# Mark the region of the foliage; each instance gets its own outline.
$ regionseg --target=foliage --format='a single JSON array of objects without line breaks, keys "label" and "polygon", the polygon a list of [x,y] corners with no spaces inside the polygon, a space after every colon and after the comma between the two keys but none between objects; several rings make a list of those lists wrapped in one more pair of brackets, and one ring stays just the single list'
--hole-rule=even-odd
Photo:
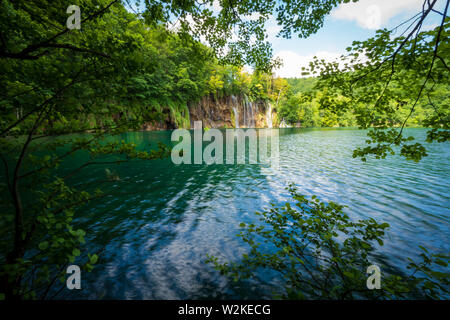
[{"label": "foliage", "polygon": [[[222,62],[237,66],[250,65],[259,70],[269,72],[277,62],[271,61],[272,50],[267,38],[266,24],[270,17],[274,17],[281,29],[278,35],[287,39],[296,34],[300,37],[306,37],[318,31],[323,24],[324,18],[335,7],[341,3],[351,2],[348,0],[340,0],[308,1],[297,0],[265,1],[260,0],[246,1],[209,0],[201,2],[171,1],[142,1],[138,0],[135,7],[137,11],[141,4],[145,3],[145,8],[140,14],[148,24],[155,24],[162,23],[177,29],[179,33],[194,35],[197,40],[203,40],[216,54]],[[176,22],[171,19],[177,17]]]},{"label": "foliage", "polygon": [[[376,38],[354,44],[353,57],[366,49],[372,64],[354,64],[349,73],[326,68],[318,84],[319,91],[314,93],[296,92],[296,83],[290,83],[294,91],[289,92],[289,82],[272,76],[271,71],[279,62],[271,60],[271,49],[266,40],[265,22],[273,15],[281,27],[280,36],[288,38],[295,34],[306,38],[322,26],[325,15],[345,0],[305,1],[219,1],[220,9],[212,10],[213,1],[137,1],[135,5],[126,0],[75,0],[70,3],[82,7],[81,30],[70,30],[65,26],[67,1],[28,0],[20,1],[2,0],[0,5],[0,158],[2,165],[0,237],[0,273],[1,293],[7,298],[45,298],[66,264],[75,261],[89,270],[98,259],[97,254],[84,252],[82,245],[86,231],[76,228],[76,213],[81,203],[105,196],[97,187],[121,179],[112,171],[106,171],[106,177],[88,185],[74,185],[72,178],[87,167],[105,163],[114,166],[122,162],[158,159],[169,154],[165,146],[151,146],[146,150],[139,150],[131,143],[109,143],[108,136],[131,130],[140,130],[146,123],[168,123],[174,127],[189,127],[188,105],[207,95],[216,97],[242,94],[254,101],[260,100],[271,101],[278,112],[293,122],[297,116],[306,124],[331,126],[351,124],[354,105],[360,127],[378,126],[371,138],[378,143],[377,148],[363,149],[358,156],[377,152],[381,157],[392,150],[384,142],[402,144],[402,154],[417,160],[426,152],[417,144],[406,144],[407,140],[378,130],[405,117],[402,113],[392,121],[392,106],[405,103],[417,87],[416,80],[426,76],[422,66],[430,66],[430,78],[439,83],[425,91],[431,105],[419,104],[425,113],[410,118],[431,128],[427,138],[431,141],[448,141],[448,100],[446,95],[448,76],[448,31],[440,29],[418,34],[415,39],[406,38],[393,64],[403,74],[392,80],[396,89],[390,89],[382,107],[364,109],[380,87],[379,80],[390,71],[385,63],[373,70],[401,42],[401,38],[390,42],[390,33],[382,30]],[[81,154],[87,155],[87,161],[74,168],[64,169],[64,160]],[[347,79],[364,74],[368,67],[371,72],[354,91],[345,85]],[[250,75],[241,68],[247,63],[256,71]],[[432,63],[428,61],[434,41],[436,45]],[[414,63],[408,63],[411,53],[417,53]],[[338,106],[343,109],[336,113],[332,106]],[[89,132],[81,138],[75,134]],[[356,104],[352,93],[358,93]]]},{"label": "foliage", "polygon": [[[306,78],[304,79],[288,79],[288,83],[294,83],[293,86],[289,87],[288,92],[280,104],[279,113],[280,117],[284,119],[289,124],[300,124],[301,127],[351,127],[356,125],[356,120],[354,115],[351,111],[339,112],[335,112],[323,107],[322,97],[326,94],[326,89],[322,90],[315,90],[313,87],[316,82],[316,78]],[[339,101],[347,100],[342,95],[335,101]],[[296,80],[295,83],[291,80]]]},{"label": "foliage", "polygon": [[[163,145],[149,151],[139,151],[134,144],[122,142],[109,142],[102,138],[102,134],[95,134],[89,137],[60,139],[42,144],[32,143],[29,148],[29,154],[23,165],[24,172],[15,179],[21,183],[23,190],[20,194],[22,208],[20,240],[15,239],[16,234],[12,229],[17,212],[11,200],[3,196],[0,205],[2,213],[0,224],[1,235],[0,248],[9,254],[1,256],[0,277],[2,281],[2,288],[7,297],[36,298],[48,298],[52,288],[59,280],[65,285],[65,267],[75,262],[87,271],[91,271],[98,258],[96,253],[81,253],[86,231],[76,227],[75,218],[76,209],[96,199],[100,199],[106,196],[99,187],[111,182],[115,182],[120,178],[106,171],[106,179],[96,179],[94,183],[83,183],[73,187],[73,176],[91,166],[102,165],[115,165],[137,159],[149,160],[167,157],[170,151]],[[67,168],[62,164],[68,157],[76,155],[83,150],[89,154],[88,160],[73,168]],[[1,140],[2,146],[12,148],[2,150],[6,164],[14,162],[8,156],[17,154],[15,141],[8,138]],[[2,194],[13,193],[13,185],[2,186]],[[20,258],[16,256],[17,252],[22,254]]]},{"label": "foliage", "polygon": [[[0,157],[2,165],[1,230],[0,279],[2,295],[6,298],[47,298],[50,289],[66,264],[74,260],[89,263],[87,269],[98,259],[96,255],[82,254],[81,246],[85,232],[74,227],[76,208],[93,198],[102,196],[101,192],[92,187],[120,179],[111,171],[106,171],[106,180],[88,185],[74,185],[71,177],[88,166],[104,163],[114,165],[135,159],[150,160],[166,156],[168,150],[163,146],[143,151],[128,143],[113,144],[108,142],[108,136],[131,130],[138,130],[148,122],[165,122],[176,127],[187,127],[189,123],[188,104],[208,95],[245,93],[256,98],[269,96],[271,86],[261,85],[239,69],[245,64],[252,65],[255,69],[268,72],[277,63],[271,60],[271,47],[265,40],[265,22],[274,13],[283,27],[282,34],[287,37],[293,32],[305,37],[320,28],[326,13],[343,1],[329,0],[319,4],[315,1],[293,1],[276,1],[219,1],[220,9],[212,12],[213,0],[203,2],[169,1],[74,0],[70,4],[80,6],[82,12],[81,29],[73,30],[66,28],[68,2],[42,0],[20,1],[0,0],[0,116]],[[64,169],[64,159],[88,153],[88,160],[77,168]],[[232,32],[237,32],[237,41],[229,41]],[[79,139],[74,133],[91,133]],[[201,36],[208,46],[199,43]],[[224,66],[229,61],[235,66]]]},{"label": "foliage", "polygon": [[208,256],[207,262],[213,263],[216,269],[235,280],[251,278],[261,272],[272,270],[281,276],[285,283],[285,291],[277,293],[283,298],[296,299],[314,298],[319,299],[384,299],[405,298],[417,295],[430,298],[448,297],[449,274],[435,270],[440,266],[447,267],[450,255],[432,255],[423,247],[422,260],[419,264],[412,261],[407,267],[413,270],[411,276],[406,276],[383,273],[381,290],[369,290],[366,285],[367,276],[366,271],[371,262],[376,245],[382,246],[384,233],[389,226],[387,223],[379,223],[373,218],[365,219],[353,222],[343,210],[344,207],[333,202],[324,203],[314,196],[309,200],[298,192],[292,184],[288,189],[296,204],[286,203],[281,206],[272,205],[270,209],[259,213],[261,225],[241,223],[242,230],[238,235],[249,247],[248,253],[244,254],[240,262],[220,263],[218,257]]},{"label": "foliage", "polygon": [[[316,88],[324,93],[320,103],[322,107],[337,114],[348,111],[355,113],[358,126],[363,129],[369,128],[368,141],[369,145],[355,150],[354,157],[361,157],[365,162],[367,155],[374,155],[378,158],[383,158],[387,155],[397,153],[411,160],[418,161],[427,154],[425,146],[417,142],[411,137],[404,137],[403,128],[408,125],[428,127],[427,142],[446,142],[449,137],[449,48],[449,19],[447,15],[449,1],[446,2],[442,12],[437,10],[437,0],[424,2],[423,10],[404,23],[391,30],[384,29],[376,31],[376,36],[364,41],[356,41],[347,49],[349,53],[340,61],[328,63],[317,59],[311,63],[310,72],[320,76]],[[421,31],[427,17],[433,14],[439,14],[441,21],[440,25],[431,30]],[[396,36],[398,30],[402,31],[400,35]]]}]

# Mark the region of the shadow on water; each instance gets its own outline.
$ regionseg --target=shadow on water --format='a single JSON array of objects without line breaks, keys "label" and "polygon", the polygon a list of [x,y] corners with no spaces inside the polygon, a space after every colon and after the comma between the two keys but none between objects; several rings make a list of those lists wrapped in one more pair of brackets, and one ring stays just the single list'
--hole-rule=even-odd
[{"label": "shadow on water", "polygon": [[[112,195],[87,205],[78,212],[80,226],[88,230],[87,246],[94,251],[104,246],[99,264],[92,273],[83,276],[83,290],[76,292],[64,291],[62,298],[131,299],[269,298],[274,290],[282,285],[276,275],[267,272],[262,279],[236,283],[230,282],[204,263],[207,254],[213,254],[222,259],[236,261],[247,249],[237,236],[240,222],[253,223],[258,220],[253,213],[268,207],[270,202],[281,203],[290,200],[285,188],[289,182],[294,182],[307,197],[315,194],[325,201],[333,201],[349,206],[346,210],[353,219],[371,217],[391,224],[384,246],[375,257],[384,266],[404,270],[407,257],[418,257],[417,245],[423,245],[435,252],[448,252],[449,194],[448,189],[450,158],[449,148],[442,144],[429,145],[429,156],[417,165],[396,156],[383,160],[369,160],[366,164],[352,157],[352,151],[366,140],[365,131],[334,129],[280,129],[280,169],[275,169],[254,165],[174,165],[170,159],[150,161],[136,161],[116,166],[96,166],[84,171],[73,183],[80,183],[104,177],[106,168],[115,171],[121,180],[105,184],[101,189]],[[118,138],[137,144],[139,148],[148,150],[149,145],[155,146],[158,141],[170,144],[171,131],[127,133]],[[408,129],[408,133],[423,141],[425,129]]]}]

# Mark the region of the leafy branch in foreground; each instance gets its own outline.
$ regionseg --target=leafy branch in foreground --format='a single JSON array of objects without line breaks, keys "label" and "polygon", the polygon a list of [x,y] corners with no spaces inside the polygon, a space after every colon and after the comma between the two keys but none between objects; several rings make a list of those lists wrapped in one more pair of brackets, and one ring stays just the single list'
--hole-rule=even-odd
[{"label": "leafy branch in foreground", "polygon": [[223,274],[232,277],[236,280],[254,277],[260,270],[273,270],[281,275],[286,284],[285,291],[278,293],[282,298],[297,299],[313,298],[326,299],[388,299],[403,298],[418,294],[430,298],[448,297],[449,274],[432,269],[438,265],[446,268],[450,255],[431,255],[424,247],[422,255],[423,261],[416,263],[411,260],[408,266],[412,271],[411,276],[389,275],[383,273],[381,290],[369,290],[366,285],[367,277],[367,267],[373,264],[370,259],[375,249],[374,242],[382,247],[385,230],[390,226],[386,223],[379,223],[373,218],[365,219],[353,222],[343,210],[343,206],[332,202],[326,203],[319,201],[314,195],[311,201],[299,194],[294,186],[290,185],[288,189],[295,202],[295,207],[288,202],[279,207],[274,205],[268,210],[256,214],[260,216],[261,225],[241,223],[242,231],[237,235],[250,246],[249,252],[243,256],[239,263],[220,263],[218,257],[208,256],[207,262],[214,264],[215,268]]},{"label": "leafy branch in foreground", "polygon": [[[77,210],[88,203],[111,195],[98,189],[105,183],[119,181],[118,176],[106,168],[106,179],[96,179],[88,183],[75,184],[70,180],[75,174],[91,165],[117,165],[121,163],[139,160],[151,160],[165,158],[170,154],[170,150],[162,144],[148,151],[140,151],[134,143],[118,142],[108,142],[106,134],[98,134],[81,139],[71,138],[69,142],[62,137],[51,142],[30,144],[31,152],[24,167],[30,169],[15,179],[23,180],[24,191],[22,195],[29,201],[21,201],[23,213],[20,224],[14,223],[17,219],[15,208],[9,199],[5,197],[0,199],[0,207],[2,214],[0,221],[0,296],[7,299],[45,299],[55,295],[57,284],[66,281],[65,267],[74,262],[87,271],[91,271],[98,258],[97,252],[85,253],[83,249],[86,234],[85,230],[77,228],[76,217]],[[0,139],[5,164],[12,163],[20,148],[9,139]],[[69,156],[79,155],[79,153],[88,153],[89,157],[75,168],[63,168],[62,161]],[[5,196],[11,193],[11,183],[0,185],[0,190]],[[60,151],[63,146],[70,146],[68,150]]]},{"label": "leafy branch in foreground", "polygon": [[[369,154],[379,158],[384,158],[389,154],[395,154],[398,148],[400,155],[410,160],[418,161],[423,157],[427,156],[426,147],[412,138],[405,136],[404,128],[408,125],[420,124],[428,128],[426,142],[446,142],[449,138],[449,57],[449,21],[448,14],[449,1],[425,0],[421,12],[392,30],[382,29],[377,31],[375,36],[364,41],[354,41],[351,47],[347,48],[348,55],[342,57],[341,61],[329,63],[318,59],[311,63],[309,71],[320,76],[316,89],[321,89],[325,93],[321,100],[321,107],[339,115],[350,111],[355,114],[358,126],[362,129],[369,129],[369,145],[355,150],[354,157],[360,157],[364,162]],[[423,30],[426,23],[431,16],[439,13],[440,24],[432,30]],[[442,12],[437,12],[439,3],[443,4]],[[400,35],[396,35],[397,31],[402,31]]]}]

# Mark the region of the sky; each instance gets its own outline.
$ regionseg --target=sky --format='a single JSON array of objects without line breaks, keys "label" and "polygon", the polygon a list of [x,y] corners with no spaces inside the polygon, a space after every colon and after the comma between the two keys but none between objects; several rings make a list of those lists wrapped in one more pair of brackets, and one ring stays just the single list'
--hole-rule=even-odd
[{"label": "sky", "polygon": [[[272,44],[274,56],[283,59],[283,67],[275,72],[278,77],[301,77],[301,66],[306,67],[315,55],[328,61],[333,60],[345,53],[345,48],[351,45],[354,40],[364,40],[374,36],[377,29],[384,28],[391,29],[421,11],[423,0],[360,0],[356,3],[342,4],[333,10],[330,15],[326,17],[323,27],[315,34],[305,39],[294,38],[290,39],[277,38],[276,34],[279,29],[273,22],[268,26],[269,39]],[[427,30],[437,27],[441,21],[438,14],[432,13],[426,20],[422,30]],[[439,3],[438,8],[442,7],[444,0]]]},{"label": "sky", "polygon": [[[275,75],[286,78],[301,77],[302,67],[307,67],[314,56],[330,61],[338,59],[355,40],[362,41],[374,36],[377,29],[383,28],[392,29],[421,11],[424,0],[360,0],[356,3],[352,2],[339,5],[325,19],[323,27],[316,33],[305,39],[298,38],[295,34],[291,39],[284,39],[276,36],[280,29],[273,17],[266,24],[268,36],[268,40],[272,45],[274,57],[282,60],[283,66],[275,71]],[[433,29],[439,25],[442,17],[438,14],[431,12],[422,26],[422,31]],[[447,0],[438,0],[436,9],[442,11]],[[215,0],[211,9],[217,13],[221,8],[218,0]],[[176,24],[169,24],[170,29],[176,28]],[[245,66],[246,71],[253,71],[249,66]],[[258,18],[249,16],[248,19]],[[188,23],[194,23],[188,19]],[[403,31],[399,30],[399,34]]]}]

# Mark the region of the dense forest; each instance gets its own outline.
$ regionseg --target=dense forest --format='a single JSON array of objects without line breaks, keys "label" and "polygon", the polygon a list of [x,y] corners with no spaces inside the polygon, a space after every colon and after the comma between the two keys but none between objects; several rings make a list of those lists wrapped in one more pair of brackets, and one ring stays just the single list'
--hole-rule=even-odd
[{"label": "dense forest", "polygon": [[[273,88],[270,76],[256,73],[252,75],[242,72],[240,68],[229,65],[220,64],[207,47],[189,37],[183,38],[161,26],[150,26],[128,11],[122,6],[113,6],[108,14],[105,14],[101,20],[87,26],[78,34],[70,35],[70,46],[95,47],[97,51],[111,50],[107,58],[87,50],[86,55],[75,53],[64,47],[57,48],[51,57],[42,56],[37,65],[31,58],[29,62],[20,60],[10,64],[2,64],[2,85],[8,93],[2,108],[2,120],[4,124],[19,119],[31,111],[25,106],[41,102],[43,98],[42,93],[49,95],[57,92],[62,79],[71,79],[75,82],[68,90],[78,98],[61,101],[68,112],[59,112],[38,129],[38,133],[54,134],[79,130],[87,130],[114,125],[120,126],[119,121],[140,123],[165,120],[169,117],[176,127],[189,128],[189,115],[188,104],[208,95],[216,99],[224,96],[237,95],[247,95],[251,100],[270,99]],[[12,34],[29,16],[27,5],[14,11],[5,1],[3,13],[17,15],[16,25],[1,26],[3,30],[10,30]],[[79,67],[76,79],[73,75],[74,63]],[[27,127],[27,123],[34,121],[31,117],[20,125]],[[21,134],[20,126],[15,126],[15,133]],[[71,67],[66,69],[61,68],[65,62]]]},{"label": "dense forest", "polygon": [[[241,67],[228,64],[224,60],[219,61],[210,48],[186,34],[180,34],[161,25],[149,25],[122,6],[112,6],[109,13],[103,15],[102,19],[89,24],[78,33],[68,35],[68,43],[63,45],[50,45],[53,51],[51,57],[43,51],[42,56],[18,56],[14,62],[2,65],[2,85],[5,92],[2,109],[2,120],[5,127],[31,112],[26,106],[45,102],[45,96],[58,92],[62,79],[71,79],[75,83],[66,89],[77,95],[77,99],[62,100],[68,112],[59,112],[36,130],[41,133],[53,134],[81,130],[88,130],[113,125],[120,125],[120,121],[132,121],[136,123],[170,121],[174,127],[186,128],[190,127],[189,114],[189,105],[207,96],[217,100],[224,97],[243,96],[256,103],[265,101],[273,104],[273,112],[279,113],[274,122],[274,126],[328,127],[349,127],[358,126],[356,116],[365,106],[353,104],[344,111],[335,112],[325,108],[328,87],[319,85],[315,77],[291,79],[276,78],[271,72],[256,70],[250,74]],[[19,43],[20,35],[16,31],[28,19],[43,12],[29,12],[31,6],[21,3],[15,9],[5,1],[2,12],[16,17],[9,25],[5,15],[1,29],[8,30],[8,43]],[[434,113],[433,106],[423,96],[405,126],[426,126],[426,120]],[[394,96],[388,103],[397,110],[387,121],[393,126],[399,126],[408,112],[407,99],[400,101]],[[442,100],[439,105],[448,105],[448,86],[440,83],[434,90],[437,97]],[[38,21],[30,27],[32,37],[41,38],[45,32]],[[13,127],[15,134],[23,133],[21,126],[28,128],[33,117],[27,118],[21,124]],[[349,103],[349,99],[339,94],[334,102]],[[74,78],[74,62],[81,68]],[[71,68],[61,68],[65,60]],[[33,61],[39,57],[39,64]]]},{"label": "dense forest", "polygon": [[[351,109],[344,112],[338,113],[321,108],[324,104],[323,96],[327,88],[314,88],[317,83],[317,78],[299,78],[287,79],[287,84],[286,93],[279,105],[280,110],[279,118],[284,120],[289,124],[293,125],[297,124],[303,127],[353,127],[359,125],[356,118],[358,111],[358,105],[354,105]],[[407,119],[406,127],[425,127],[427,124],[427,119],[434,114],[435,110],[431,103],[424,97],[417,106],[412,116]],[[388,120],[391,126],[402,126],[402,120],[407,116],[409,110],[406,106],[408,101],[399,101],[393,99],[389,102],[392,108],[396,108],[396,113]],[[442,106],[450,104],[448,100],[450,96],[448,85],[439,84],[434,95],[440,99],[438,105]],[[338,99],[345,100],[344,96],[338,97]]]},{"label": "dense forest", "polygon": [[[449,139],[450,94],[449,69],[450,58],[448,0],[439,16],[442,22],[431,30],[421,31],[422,22],[436,9],[436,0],[426,2],[401,37],[386,29],[379,30],[374,37],[362,42],[355,41],[348,51],[344,68],[336,62],[316,60],[304,71],[305,78],[282,78],[274,76],[281,61],[272,59],[272,50],[267,40],[265,23],[273,15],[281,27],[280,37],[307,37],[322,28],[325,16],[346,0],[302,1],[222,1],[220,13],[211,10],[214,1],[139,1],[137,6],[128,1],[96,0],[78,0],[72,2],[82,8],[81,29],[70,29],[66,24],[69,15],[66,1],[21,1],[1,0],[0,5],[0,157],[1,161],[0,206],[0,297],[10,299],[46,299],[58,278],[64,283],[65,267],[75,261],[89,272],[99,260],[100,253],[84,251],[86,231],[76,226],[79,206],[106,197],[100,187],[104,183],[119,183],[113,172],[105,169],[106,177],[85,185],[70,180],[86,168],[168,158],[170,148],[163,143],[141,151],[133,142],[109,139],[124,133],[154,128],[163,129],[192,128],[192,111],[205,99],[212,105],[226,104],[228,120],[216,126],[223,128],[251,127],[252,122],[240,126],[234,103],[245,104],[246,114],[268,120],[252,123],[259,127],[354,127],[368,130],[366,144],[356,147],[353,156],[365,161],[371,156],[378,159],[396,154],[417,162],[427,155],[427,145],[405,134],[404,127],[426,127],[426,142],[446,143]],[[306,199],[293,187],[289,187],[289,193],[298,204],[298,210],[284,204],[262,213],[262,222],[274,228],[268,234],[250,223],[240,236],[252,247],[251,256],[245,255],[243,266],[222,264],[213,256],[210,260],[220,272],[236,277],[250,277],[252,268],[268,267],[285,274],[289,286],[283,297],[304,298],[302,290],[305,281],[312,297],[336,299],[361,298],[360,292],[373,242],[383,245],[382,237],[388,225],[371,218],[352,223],[339,204]],[[411,262],[410,267],[421,276],[401,278],[397,274],[386,278],[386,288],[377,295],[370,292],[364,298],[402,298],[421,289],[425,297],[438,298],[448,290],[448,274],[431,266],[447,267],[448,254],[430,253],[425,249],[422,262]],[[325,259],[327,267],[312,265],[324,276],[321,281],[304,280],[297,272],[299,264],[304,265],[302,246],[296,239],[300,234],[289,235],[280,231],[290,227],[286,217],[296,222],[305,237],[316,249],[317,257]],[[255,234],[264,237],[282,249],[272,256],[261,255],[252,238]],[[83,154],[87,161],[67,169],[65,160]],[[349,240],[342,243],[336,239],[345,234]],[[259,13],[258,19],[245,19],[253,13]],[[339,283],[329,291],[328,281]],[[231,41],[236,30],[237,40]]]}]

